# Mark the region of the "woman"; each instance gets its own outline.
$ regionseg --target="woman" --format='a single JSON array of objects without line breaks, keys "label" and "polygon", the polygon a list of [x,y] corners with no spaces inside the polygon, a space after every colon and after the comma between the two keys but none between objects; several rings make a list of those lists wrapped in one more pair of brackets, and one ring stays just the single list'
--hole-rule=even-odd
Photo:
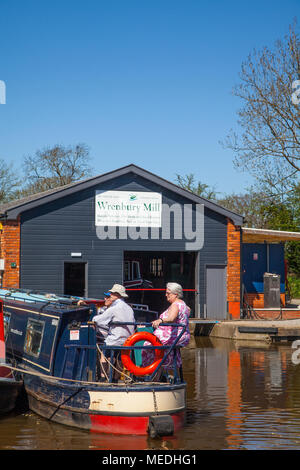
[{"label": "woman", "polygon": [[[186,346],[189,342],[190,338],[189,323],[190,308],[185,303],[182,299],[183,297],[183,291],[181,285],[174,283],[168,283],[166,287],[166,295],[167,301],[171,304],[167,310],[162,313],[158,319],[152,322],[152,326],[155,328],[154,335],[161,341],[162,345],[172,345],[176,340],[182,331],[182,327],[165,326],[161,326],[162,324],[171,323],[186,324],[186,329],[175,346]],[[143,367],[149,365],[154,359],[154,350],[142,350],[142,357]],[[174,355],[172,351],[164,362],[163,367],[168,368],[172,368]],[[181,357],[178,349],[176,352],[176,358],[177,366],[181,367]],[[144,345],[149,345],[151,344],[145,341]]]}]

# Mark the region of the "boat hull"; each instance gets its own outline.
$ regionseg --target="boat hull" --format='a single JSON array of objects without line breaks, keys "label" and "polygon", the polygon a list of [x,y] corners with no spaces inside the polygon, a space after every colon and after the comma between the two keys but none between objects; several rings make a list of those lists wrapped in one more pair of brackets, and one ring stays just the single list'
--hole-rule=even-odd
[{"label": "boat hull", "polygon": [[5,377],[1,376],[0,379],[0,415],[7,413],[13,410],[16,406],[17,401],[22,389],[23,382],[15,379],[14,377]]},{"label": "boat hull", "polygon": [[168,415],[173,419],[175,433],[184,425],[185,417],[185,384],[175,385],[163,385],[150,388],[145,386],[137,387],[112,386],[102,385],[91,388],[87,386],[79,387],[65,386],[57,384],[51,384],[51,381],[39,380],[24,382],[28,398],[29,408],[39,415],[58,423],[87,430],[97,433],[106,433],[124,435],[146,435],[148,430],[149,417],[156,415]]}]

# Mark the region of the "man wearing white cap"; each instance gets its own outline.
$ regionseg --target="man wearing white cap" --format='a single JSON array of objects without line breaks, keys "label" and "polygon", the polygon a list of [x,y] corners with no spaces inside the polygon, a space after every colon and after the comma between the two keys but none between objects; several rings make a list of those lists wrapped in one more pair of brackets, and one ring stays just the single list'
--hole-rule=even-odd
[{"label": "man wearing white cap", "polygon": [[131,323],[135,322],[133,309],[129,305],[125,303],[124,298],[128,298],[124,286],[115,283],[112,288],[105,295],[110,297],[111,303],[103,313],[97,315],[92,319],[96,324],[98,328],[108,327],[108,333],[105,341],[105,345],[110,346],[122,346],[127,338],[134,333],[134,325],[111,325],[112,322],[127,322]]}]

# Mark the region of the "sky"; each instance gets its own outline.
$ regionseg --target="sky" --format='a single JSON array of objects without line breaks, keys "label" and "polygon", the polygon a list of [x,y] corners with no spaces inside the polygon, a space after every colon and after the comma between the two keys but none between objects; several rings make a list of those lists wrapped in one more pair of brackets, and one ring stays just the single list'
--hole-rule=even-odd
[{"label": "sky", "polygon": [[256,183],[247,174],[239,172],[234,168],[232,151],[223,147],[221,143],[232,130],[239,131],[236,112],[242,104],[232,93],[233,86],[239,83],[239,74],[242,63],[253,49],[272,48],[276,40],[284,36],[296,16],[300,22],[300,0],[206,0],[50,0],[0,0],[0,79],[6,83],[6,104],[0,104],[0,158],[14,165],[15,171],[21,171],[24,156],[34,154],[36,150],[58,144],[69,146],[82,142],[89,146],[93,174],[102,174],[133,163],[166,179],[175,182],[177,174],[184,175],[193,173],[196,180],[215,188],[219,195],[244,192],[249,185]]}]

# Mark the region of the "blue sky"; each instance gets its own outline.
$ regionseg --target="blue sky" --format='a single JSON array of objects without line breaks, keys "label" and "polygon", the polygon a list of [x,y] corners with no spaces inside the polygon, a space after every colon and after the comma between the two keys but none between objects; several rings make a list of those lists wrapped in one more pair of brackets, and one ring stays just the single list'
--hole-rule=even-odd
[{"label": "blue sky", "polygon": [[237,129],[236,112],[240,104],[230,91],[237,82],[241,64],[253,48],[272,47],[276,39],[284,37],[295,16],[299,18],[300,0],[203,1],[189,0],[81,0],[0,0],[0,80],[5,80],[7,92],[6,105],[0,105],[0,157],[20,168],[24,155],[32,154],[38,149],[56,144],[71,145],[82,142],[89,146],[95,174],[100,174],[128,164],[134,163],[171,181],[175,181],[175,175],[193,173],[197,179],[216,188],[220,193],[241,192],[252,182],[250,178],[234,169],[232,152],[219,145],[231,129]]}]

